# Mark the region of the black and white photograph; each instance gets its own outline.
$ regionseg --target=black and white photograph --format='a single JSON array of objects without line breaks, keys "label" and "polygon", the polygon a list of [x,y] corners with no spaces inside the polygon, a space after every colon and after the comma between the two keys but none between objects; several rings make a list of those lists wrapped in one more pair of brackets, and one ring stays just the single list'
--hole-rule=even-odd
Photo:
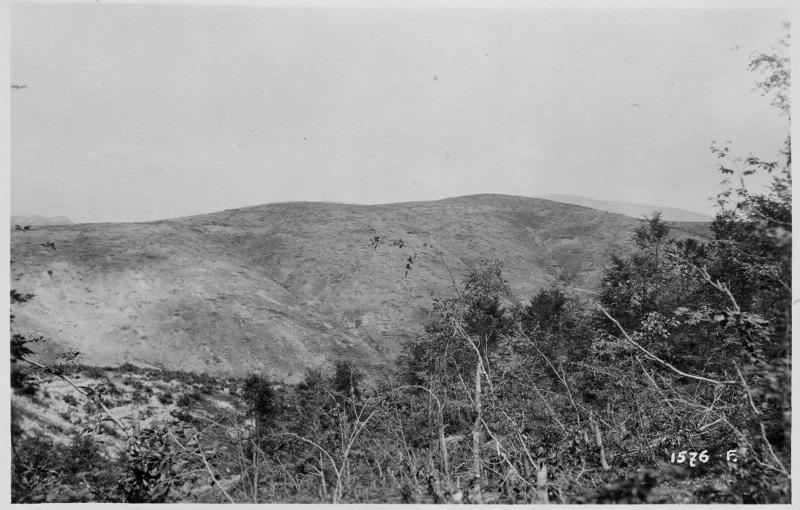
[{"label": "black and white photograph", "polygon": [[4,502],[18,504],[514,504],[791,504],[792,373],[791,1],[682,1],[363,0],[93,1],[7,3],[7,224],[10,357],[4,431]]}]

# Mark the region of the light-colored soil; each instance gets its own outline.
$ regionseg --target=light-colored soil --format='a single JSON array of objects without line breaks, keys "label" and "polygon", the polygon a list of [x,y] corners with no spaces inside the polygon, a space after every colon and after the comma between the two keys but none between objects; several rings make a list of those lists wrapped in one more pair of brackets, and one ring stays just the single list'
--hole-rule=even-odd
[{"label": "light-colored soil", "polygon": [[[61,379],[49,374],[41,374],[37,377],[39,390],[34,398],[12,393],[12,402],[20,428],[27,436],[41,432],[62,444],[68,444],[75,433],[90,434],[113,457],[125,447],[124,435],[98,406],[90,404],[90,400]],[[180,409],[176,401],[181,394],[198,392],[195,385],[175,381],[163,382],[149,375],[100,370],[104,375],[100,377],[91,377],[82,372],[66,376],[79,388],[103,392],[103,398],[111,414],[131,432],[154,427],[158,424],[173,424],[179,422],[173,413]],[[202,407],[219,410],[222,414],[234,410],[232,403],[218,390],[201,394],[200,403],[193,403],[192,407],[195,413]],[[158,396],[169,393],[174,399],[169,403],[161,403]],[[105,393],[102,388],[115,387],[119,392]]]}]

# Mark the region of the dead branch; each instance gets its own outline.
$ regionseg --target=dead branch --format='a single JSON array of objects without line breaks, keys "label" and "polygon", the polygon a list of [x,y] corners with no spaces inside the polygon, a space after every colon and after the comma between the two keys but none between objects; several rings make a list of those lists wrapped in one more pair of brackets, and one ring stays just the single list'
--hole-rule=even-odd
[{"label": "dead branch", "polygon": [[734,367],[736,371],[739,376],[741,381],[750,405],[755,415],[761,415],[761,413],[756,407],[752,397],[750,389],[743,375],[736,364],[734,362]]},{"label": "dead branch", "polygon": [[216,474],[214,473],[212,468],[208,462],[203,450],[202,446],[200,442],[200,435],[195,428],[196,433],[194,436],[198,446],[199,454],[205,466],[206,470],[211,477],[212,483],[216,485],[221,491],[226,498],[231,504],[235,504],[235,502],[230,496],[225,489],[216,478]]},{"label": "dead branch", "polygon": [[678,369],[669,363],[659,358],[632,339],[616,319],[611,316],[602,305],[598,305],[598,307],[617,327],[622,333],[625,339],[642,351],[650,358],[667,367],[679,375],[693,379],[720,385],[739,385],[738,381],[720,381],[700,376],[689,374]]}]

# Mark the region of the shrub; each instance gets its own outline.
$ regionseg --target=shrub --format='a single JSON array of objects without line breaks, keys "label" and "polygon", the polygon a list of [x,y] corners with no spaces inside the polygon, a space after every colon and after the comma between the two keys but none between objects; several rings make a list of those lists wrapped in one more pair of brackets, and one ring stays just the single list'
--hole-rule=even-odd
[{"label": "shrub", "polygon": [[199,392],[195,391],[190,393],[183,393],[177,398],[176,404],[180,407],[190,407],[195,403],[203,399],[202,395]]},{"label": "shrub", "polygon": [[106,369],[99,367],[93,366],[83,367],[83,374],[85,377],[97,379],[106,379]]},{"label": "shrub", "polygon": [[334,391],[347,396],[353,396],[356,398],[360,398],[360,385],[364,378],[363,372],[357,367],[355,363],[346,361],[338,361],[334,367],[334,373],[330,382],[331,387]]},{"label": "shrub", "polygon": [[89,470],[95,466],[102,458],[99,447],[92,436],[75,433],[65,453],[66,453],[63,466],[66,471],[70,473],[76,473]]},{"label": "shrub", "polygon": [[243,383],[242,390],[243,399],[247,406],[249,415],[255,418],[258,427],[263,427],[271,423],[275,417],[277,411],[276,398],[270,381],[257,375],[253,374]]},{"label": "shrub", "polygon": [[142,368],[132,364],[128,362],[121,364],[117,369],[118,371],[122,372],[139,374],[143,372]]},{"label": "shrub", "polygon": [[139,390],[135,390],[131,396],[131,402],[138,404],[144,404],[149,402],[149,399],[145,392]]},{"label": "shrub", "polygon": [[74,406],[78,406],[78,402],[76,398],[71,394],[67,394],[62,397],[63,401],[69,405]]},{"label": "shrub", "polygon": [[117,489],[123,501],[129,503],[161,503],[165,501],[173,480],[178,474],[175,464],[176,456],[172,446],[166,439],[165,430],[145,429],[131,442],[122,459],[125,470],[122,478],[119,482]]},{"label": "shrub", "polygon": [[104,385],[103,392],[108,395],[113,396],[119,396],[123,394],[123,391],[118,388],[115,384],[110,381],[106,381]]},{"label": "shrub", "polygon": [[564,292],[557,288],[542,290],[532,298],[530,303],[523,313],[522,322],[529,329],[538,328],[544,330],[553,328],[559,321],[564,313],[567,302],[567,297]]},{"label": "shrub", "polygon": [[18,438],[14,443],[14,459],[12,465],[12,502],[26,502],[35,500],[35,491],[40,490],[51,484],[53,474],[58,466],[58,456],[54,454],[56,446],[52,439],[39,431],[30,436]]},{"label": "shrub", "polygon": [[186,410],[181,408],[171,410],[170,415],[179,421],[189,423],[191,423],[192,419],[192,415]]},{"label": "shrub", "polygon": [[20,422],[22,417],[23,411],[22,407],[16,402],[12,402],[10,411],[11,432],[11,436],[12,442],[18,437],[22,435],[24,431],[22,426]]}]

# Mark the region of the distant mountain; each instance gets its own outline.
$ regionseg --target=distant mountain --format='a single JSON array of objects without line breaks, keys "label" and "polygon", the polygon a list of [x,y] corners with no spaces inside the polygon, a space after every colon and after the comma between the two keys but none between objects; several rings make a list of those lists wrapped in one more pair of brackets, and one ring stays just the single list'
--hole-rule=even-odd
[{"label": "distant mountain", "polygon": [[592,208],[593,209],[615,213],[637,218],[645,216],[650,216],[656,211],[662,212],[662,219],[666,221],[685,222],[709,222],[713,219],[707,215],[701,213],[675,208],[616,201],[597,200],[577,195],[561,194],[545,194],[537,197],[549,200]]},{"label": "distant mountain", "polygon": [[305,368],[340,359],[355,359],[369,368],[392,362],[403,342],[421,331],[434,294],[453,295],[451,272],[459,283],[480,259],[499,258],[514,293],[523,300],[554,284],[565,284],[579,294],[595,291],[611,252],[629,251],[631,232],[640,223],[636,219],[543,199],[498,195],[478,195],[434,201],[369,206],[322,203],[292,203],[272,204],[151,223],[81,224],[11,232],[11,288],[36,295],[30,302],[14,305],[15,327],[50,339],[35,346],[38,353],[77,348],[86,364],[112,365],[128,362],[192,371],[240,374],[259,372],[284,380],[299,380]]},{"label": "distant mountain", "polygon": [[73,223],[69,218],[62,216],[47,217],[38,215],[16,215],[10,217],[10,223],[12,226],[16,225],[25,226],[38,226],[61,225],[68,225]]}]

